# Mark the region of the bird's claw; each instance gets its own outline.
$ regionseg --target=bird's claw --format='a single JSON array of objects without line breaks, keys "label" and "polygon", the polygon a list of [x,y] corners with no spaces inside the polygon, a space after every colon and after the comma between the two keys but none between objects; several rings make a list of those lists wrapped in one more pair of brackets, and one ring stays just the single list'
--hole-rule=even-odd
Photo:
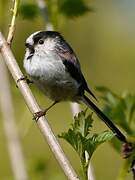
[{"label": "bird's claw", "polygon": [[46,115],[46,111],[39,111],[35,113],[34,112],[33,119],[37,122],[39,118]]},{"label": "bird's claw", "polygon": [[[28,76],[23,76],[17,80],[17,84],[19,83],[19,82],[23,80],[27,82],[27,84],[33,83],[33,81],[31,81],[31,80],[26,77]],[[17,88],[19,86],[17,86],[16,84]]]}]

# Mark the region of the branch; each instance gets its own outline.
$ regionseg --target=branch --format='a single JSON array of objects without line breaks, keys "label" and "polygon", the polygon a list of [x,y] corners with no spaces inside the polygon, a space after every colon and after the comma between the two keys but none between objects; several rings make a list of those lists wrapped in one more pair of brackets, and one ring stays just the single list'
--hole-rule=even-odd
[{"label": "branch", "polygon": [[[19,81],[17,80],[23,77],[23,75],[12,53],[6,41],[2,35],[1,31],[0,33],[0,51],[15,81],[16,82],[19,89],[22,94],[27,105],[32,114],[33,114],[41,110],[34,97],[32,94],[31,90],[29,89],[28,84],[24,81]],[[59,163],[65,174],[69,180],[76,180],[80,179],[77,177],[77,175],[66,157],[64,153],[52,131],[50,127],[46,118],[45,117],[41,117],[36,123],[42,134],[44,138],[46,138],[47,141],[55,157]]]},{"label": "branch", "polygon": [[21,146],[17,129],[15,121],[14,111],[11,93],[9,83],[8,73],[7,72],[6,67],[1,56],[0,57],[0,85],[1,83],[0,90],[0,104],[3,116],[3,119],[4,131],[7,139],[7,143],[9,154],[10,159],[15,180],[27,180],[28,178],[27,172],[26,171],[24,159]]},{"label": "branch", "polygon": [[[18,133],[18,130],[16,126],[14,113],[14,109],[13,105],[11,92],[9,84],[10,84],[9,81],[7,70],[2,58],[0,54],[0,83],[2,84],[0,87],[0,103],[2,111],[3,119],[4,130],[7,140],[7,144],[9,155],[9,156],[11,163],[11,167],[13,171],[14,177],[17,180],[26,180],[29,178],[28,177],[25,165],[24,158],[20,141]],[[13,1],[14,5],[13,6],[13,16],[11,21],[11,25],[9,28],[8,38],[8,43],[11,45],[12,40],[15,29],[15,20],[17,15],[17,11],[19,4],[19,0],[15,1]]]},{"label": "branch", "polygon": [[11,22],[9,29],[7,40],[7,41],[10,46],[12,42],[15,29],[15,22],[18,10],[18,8],[20,0],[14,0],[14,6],[12,12],[13,10],[13,14]]}]

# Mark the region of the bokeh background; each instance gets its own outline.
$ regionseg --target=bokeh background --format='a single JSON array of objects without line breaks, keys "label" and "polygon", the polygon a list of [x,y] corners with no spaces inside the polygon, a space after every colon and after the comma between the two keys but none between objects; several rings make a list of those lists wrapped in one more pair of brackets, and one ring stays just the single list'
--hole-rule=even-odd
[{"label": "bokeh background", "polygon": [[[127,91],[134,93],[135,87],[134,82],[135,70],[135,53],[134,49],[135,45],[135,0],[93,0],[88,3],[93,8],[93,12],[88,13],[81,17],[75,18],[72,20],[67,20],[65,24],[58,29],[64,36],[74,49],[80,61],[84,75],[90,86],[98,97],[98,93],[93,89],[97,86],[102,85],[108,87],[118,94]],[[9,73],[9,77],[11,81],[11,87],[15,111],[16,121],[25,158],[28,174],[31,180],[40,180],[44,179],[51,180],[62,180],[66,179],[54,158],[47,144],[33,122],[32,117],[28,110],[20,93],[16,87],[11,75]],[[97,149],[92,158],[92,164],[96,178],[99,180],[113,180],[117,178],[123,159],[113,149],[109,144],[105,143]],[[24,43],[27,37],[32,33],[39,30],[44,29],[44,22],[41,16],[39,16],[31,20],[26,20],[21,17],[18,17],[16,31],[12,47],[13,51],[22,70],[24,73],[23,64],[23,58],[25,51]],[[67,130],[72,122],[72,117],[69,103],[61,103],[51,109],[47,115],[52,128],[56,135]],[[3,120],[0,113],[0,179],[5,180],[14,180],[13,176],[7,148],[6,138],[3,129]],[[11,17],[10,9],[12,1],[0,0],[0,28],[6,36]],[[78,156],[74,151],[64,140],[59,140],[63,148],[72,163],[74,168],[80,173],[80,165]],[[45,107],[51,102],[39,92],[37,88],[32,85],[31,88],[41,107]],[[94,131],[99,132],[107,128],[101,121],[94,116]],[[102,108],[102,100],[99,104]],[[81,106],[83,110],[85,107]],[[30,2],[36,2],[31,0]],[[128,178],[131,179],[130,175]]]}]

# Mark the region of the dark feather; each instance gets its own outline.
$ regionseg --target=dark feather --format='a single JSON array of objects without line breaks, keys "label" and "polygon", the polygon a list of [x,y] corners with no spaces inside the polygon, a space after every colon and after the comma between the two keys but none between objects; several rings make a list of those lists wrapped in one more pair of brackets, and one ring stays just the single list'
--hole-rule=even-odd
[{"label": "dark feather", "polygon": [[115,133],[119,140],[125,143],[127,143],[126,137],[121,132],[113,123],[99,108],[86,96],[84,94],[83,98],[83,102],[94,111],[101,120],[104,121],[107,126]]},{"label": "dark feather", "polygon": [[34,45],[37,44],[40,39],[52,38],[61,37],[62,37],[59,32],[53,31],[41,31],[39,32],[33,36]]},{"label": "dark feather", "polygon": [[56,47],[57,54],[62,58],[63,62],[63,63],[65,66],[67,70],[70,74],[72,77],[73,78],[80,84],[80,89],[79,93],[82,94],[84,94],[84,91],[87,91],[91,96],[97,100],[97,98],[95,96],[88,87],[88,86],[84,77],[81,71],[80,64],[75,54],[72,49],[67,42],[63,39],[61,40],[60,38],[59,42]]},{"label": "dark feather", "polygon": [[91,96],[97,100],[97,99],[93,93],[92,93],[88,87],[88,86],[84,77],[79,68],[78,68],[74,65],[72,61],[69,61],[65,59],[64,58],[63,63],[67,69],[67,70],[70,74],[72,77],[73,78],[77,81],[80,85],[79,91],[80,95],[84,94],[84,91],[87,91]]}]

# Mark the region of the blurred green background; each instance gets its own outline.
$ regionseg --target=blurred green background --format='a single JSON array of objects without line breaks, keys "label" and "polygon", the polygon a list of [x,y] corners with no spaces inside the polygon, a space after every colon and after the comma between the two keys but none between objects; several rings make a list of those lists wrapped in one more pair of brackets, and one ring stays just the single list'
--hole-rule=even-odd
[{"label": "blurred green background", "polygon": [[[135,89],[134,80],[133,78],[135,74],[134,67],[135,69],[135,53],[134,49],[135,45],[135,35],[134,37],[135,29],[135,0],[91,0],[90,5],[95,11],[88,13],[81,17],[66,21],[66,23],[58,29],[64,36],[74,49],[80,61],[84,75],[90,86],[94,92],[94,87],[101,85],[108,87],[117,93],[129,91],[133,93]],[[44,179],[51,180],[62,180],[66,179],[49,149],[41,134],[32,120],[32,117],[27,108],[10,74],[8,75],[11,80],[11,87],[13,98],[16,118],[16,122],[18,127],[23,148],[28,174],[31,180],[40,180]],[[112,148],[109,144],[104,144],[96,151],[92,159],[92,164],[96,178],[99,180],[114,180],[117,176],[123,160]],[[23,58],[25,50],[24,43],[27,37],[32,33],[39,30],[44,29],[44,23],[42,17],[38,15],[38,17],[30,21],[24,19],[18,16],[17,23],[16,32],[13,43],[12,49],[23,72],[24,72],[23,65]],[[56,135],[68,129],[72,121],[72,117],[69,104],[67,103],[61,103],[51,109],[47,115],[50,124]],[[0,115],[1,120],[0,123],[0,179],[5,180],[10,180],[14,179],[12,173],[7,149],[6,138],[3,131],[3,125],[2,116]],[[7,35],[8,24],[10,23],[11,15],[10,9],[12,1],[0,0],[0,29]],[[74,168],[80,173],[80,168],[79,159],[75,152],[67,143],[60,139],[63,148],[72,163]],[[39,92],[37,88],[31,85],[31,88],[41,107],[45,107],[51,102]],[[94,130],[98,132],[108,128],[94,116],[95,117]],[[102,101],[98,103],[102,108]],[[94,93],[98,96],[97,92]],[[81,106],[83,110],[85,108]]]}]

